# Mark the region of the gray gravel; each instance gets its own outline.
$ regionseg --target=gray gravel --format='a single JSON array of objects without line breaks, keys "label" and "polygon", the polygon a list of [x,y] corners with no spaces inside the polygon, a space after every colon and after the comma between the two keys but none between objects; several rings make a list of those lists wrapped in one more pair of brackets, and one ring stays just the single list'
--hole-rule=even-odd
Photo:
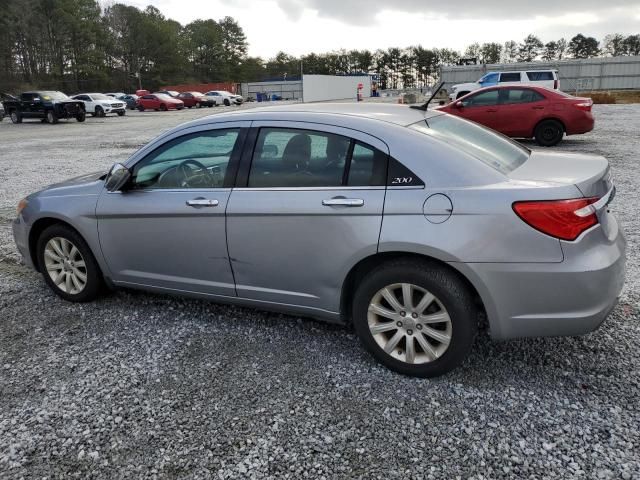
[{"label": "gray gravel", "polygon": [[360,347],[352,331],[289,316],[131,291],[120,291],[87,305],[68,304],[51,294],[39,276],[19,264],[9,229],[16,202],[25,194],[66,177],[108,167],[164,129],[212,110],[139,114],[58,125],[0,123],[0,478],[385,478],[567,478],[640,479],[640,435],[639,202],[640,105],[596,106],[597,126],[594,133],[569,139],[559,148],[605,154],[610,159],[619,191],[614,207],[629,239],[628,279],[621,303],[600,330],[582,337],[494,342],[481,336],[469,360],[453,374],[434,380],[409,379],[380,368]]}]

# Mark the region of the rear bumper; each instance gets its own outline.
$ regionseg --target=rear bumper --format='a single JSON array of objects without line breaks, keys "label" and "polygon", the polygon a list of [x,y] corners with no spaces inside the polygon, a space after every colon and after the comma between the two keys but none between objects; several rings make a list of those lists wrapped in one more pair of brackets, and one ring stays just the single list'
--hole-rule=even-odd
[{"label": "rear bumper", "polygon": [[566,129],[566,135],[582,134],[587,133],[593,130],[595,124],[595,120],[591,112],[585,112],[585,115],[580,117],[580,118],[567,124]]},{"label": "rear bumper", "polygon": [[602,242],[602,230],[598,227],[586,235],[580,242],[579,253],[576,244],[564,245],[565,261],[558,263],[485,263],[454,265],[466,274],[478,290],[485,304],[489,321],[491,336],[496,339],[505,339],[521,337],[556,336],[567,336],[585,334],[598,328],[616,304],[624,283],[626,243],[621,231],[612,242]]}]

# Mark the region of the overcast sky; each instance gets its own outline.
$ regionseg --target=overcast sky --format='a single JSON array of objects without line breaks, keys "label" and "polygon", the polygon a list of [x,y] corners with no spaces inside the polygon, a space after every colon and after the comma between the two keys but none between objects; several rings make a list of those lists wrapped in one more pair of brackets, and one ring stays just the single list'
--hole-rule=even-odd
[{"label": "overcast sky", "polygon": [[212,18],[217,20],[228,15],[234,17],[241,25],[248,39],[250,55],[269,58],[281,50],[294,55],[326,52],[339,49],[371,49],[407,46],[421,44],[424,48],[447,47],[463,50],[469,43],[502,42],[512,39],[518,41],[530,33],[537,34],[544,42],[563,37],[569,39],[577,33],[594,36],[600,40],[608,33],[619,32],[625,34],[640,33],[640,0],[447,0],[184,0],[119,0],[142,8],[149,4],[156,6],[167,16],[185,24],[197,18]]}]

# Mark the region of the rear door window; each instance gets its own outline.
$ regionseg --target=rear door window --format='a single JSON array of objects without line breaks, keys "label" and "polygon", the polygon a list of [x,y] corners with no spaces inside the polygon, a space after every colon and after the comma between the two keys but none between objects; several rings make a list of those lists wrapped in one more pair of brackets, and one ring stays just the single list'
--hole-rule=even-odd
[{"label": "rear door window", "polygon": [[521,75],[518,71],[514,73],[502,73],[500,76],[500,81],[501,83],[506,82],[520,82],[521,80]]},{"label": "rear door window", "polygon": [[517,88],[511,88],[513,89],[502,90],[501,95],[500,104],[516,104],[531,103],[540,101],[545,100],[544,96],[534,90],[529,89]]},{"label": "rear door window", "polygon": [[291,128],[281,128],[263,127],[259,131],[249,173],[247,186],[251,188],[260,188],[351,187],[384,186],[387,180],[387,154],[369,145],[346,136],[328,132]]}]

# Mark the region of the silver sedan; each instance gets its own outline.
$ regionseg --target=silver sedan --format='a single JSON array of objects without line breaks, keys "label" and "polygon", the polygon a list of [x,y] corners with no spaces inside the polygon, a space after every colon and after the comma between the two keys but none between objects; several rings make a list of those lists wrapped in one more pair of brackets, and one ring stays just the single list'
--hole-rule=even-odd
[{"label": "silver sedan", "polygon": [[316,104],[248,110],[199,119],[165,133],[110,170],[53,185],[22,200],[13,227],[16,243],[26,263],[41,272],[46,282],[59,296],[72,302],[93,300],[104,286],[137,288],[263,308],[353,325],[364,346],[384,365],[403,374],[434,377],[452,369],[467,356],[479,328],[487,327],[493,338],[582,334],[598,327],[615,304],[624,279],[625,239],[609,206],[615,194],[607,160],[598,156],[533,151],[475,124],[438,112],[426,112],[397,105],[369,104]]}]

